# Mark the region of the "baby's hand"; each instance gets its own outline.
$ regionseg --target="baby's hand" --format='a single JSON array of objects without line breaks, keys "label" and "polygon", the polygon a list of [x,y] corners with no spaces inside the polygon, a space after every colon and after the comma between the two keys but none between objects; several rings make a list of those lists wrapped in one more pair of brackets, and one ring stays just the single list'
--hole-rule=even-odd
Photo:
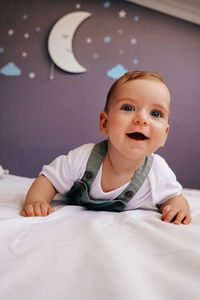
[{"label": "baby's hand", "polygon": [[185,225],[190,223],[191,221],[191,219],[190,208],[186,199],[181,195],[176,197],[175,197],[165,202],[161,207],[162,215],[161,220],[165,221],[166,222],[173,222],[173,223],[178,225],[182,223],[185,224]]},{"label": "baby's hand", "polygon": [[24,206],[20,214],[20,215],[25,217],[42,216],[46,216],[50,214],[55,211],[49,204],[50,203],[44,202],[35,202],[28,204],[24,205]]}]

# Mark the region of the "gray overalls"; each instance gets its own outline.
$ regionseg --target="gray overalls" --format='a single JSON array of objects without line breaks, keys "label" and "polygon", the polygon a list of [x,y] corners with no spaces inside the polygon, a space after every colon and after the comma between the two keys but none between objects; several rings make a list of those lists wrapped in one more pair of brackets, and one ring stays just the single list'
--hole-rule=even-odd
[{"label": "gray overalls", "polygon": [[65,198],[68,204],[75,205],[80,205],[92,210],[100,210],[121,212],[125,209],[126,205],[131,198],[135,195],[142,185],[147,177],[152,165],[153,159],[152,155],[147,156],[144,162],[140,168],[135,172],[134,176],[124,191],[118,196],[114,199],[92,199],[89,195],[90,187],[96,176],[107,151],[107,139],[95,145],[88,160],[85,173],[81,180],[77,180],[74,184],[69,192],[65,193]]}]

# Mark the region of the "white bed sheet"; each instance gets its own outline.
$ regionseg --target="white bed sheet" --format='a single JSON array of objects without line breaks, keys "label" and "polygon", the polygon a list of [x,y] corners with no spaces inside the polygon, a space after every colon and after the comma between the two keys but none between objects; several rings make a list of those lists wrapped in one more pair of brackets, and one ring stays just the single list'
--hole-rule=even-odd
[{"label": "white bed sheet", "polygon": [[0,294],[2,300],[65,300],[162,300],[200,300],[200,190],[185,189],[184,193],[190,204],[193,218],[191,225],[180,225],[168,224],[160,220],[161,215],[156,211],[137,210],[118,213],[89,211],[79,206],[57,206],[55,212],[47,217],[39,217],[27,218],[21,217],[19,213],[27,191],[33,179],[9,175],[0,178]]}]

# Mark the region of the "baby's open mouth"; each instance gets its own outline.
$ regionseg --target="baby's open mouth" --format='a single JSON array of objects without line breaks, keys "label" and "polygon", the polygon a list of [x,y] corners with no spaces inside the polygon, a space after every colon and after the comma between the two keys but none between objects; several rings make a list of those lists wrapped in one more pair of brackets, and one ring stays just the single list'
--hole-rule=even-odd
[{"label": "baby's open mouth", "polygon": [[127,133],[127,136],[132,139],[137,140],[145,140],[149,138],[147,137],[142,133],[138,132],[133,132],[131,133]]}]

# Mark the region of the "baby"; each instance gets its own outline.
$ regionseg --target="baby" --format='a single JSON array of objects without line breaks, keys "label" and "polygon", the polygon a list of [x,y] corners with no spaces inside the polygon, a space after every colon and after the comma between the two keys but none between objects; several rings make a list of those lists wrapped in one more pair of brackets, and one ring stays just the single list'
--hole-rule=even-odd
[{"label": "baby", "polygon": [[159,73],[147,71],[133,71],[125,74],[112,85],[108,94],[104,111],[100,112],[99,123],[100,134],[109,136],[107,140],[97,144],[87,144],[71,151],[66,155],[59,156],[49,165],[44,166],[39,176],[33,183],[27,194],[21,214],[23,216],[47,216],[55,210],[49,205],[57,192],[64,194],[68,204],[75,205],[80,205],[93,210],[120,211],[142,208],[151,209],[157,207],[162,213],[161,221],[177,223],[189,224],[191,220],[190,210],[187,200],[183,197],[181,185],[177,182],[176,177],[163,158],[154,152],[160,147],[164,146],[169,132],[170,96],[168,88]]}]

